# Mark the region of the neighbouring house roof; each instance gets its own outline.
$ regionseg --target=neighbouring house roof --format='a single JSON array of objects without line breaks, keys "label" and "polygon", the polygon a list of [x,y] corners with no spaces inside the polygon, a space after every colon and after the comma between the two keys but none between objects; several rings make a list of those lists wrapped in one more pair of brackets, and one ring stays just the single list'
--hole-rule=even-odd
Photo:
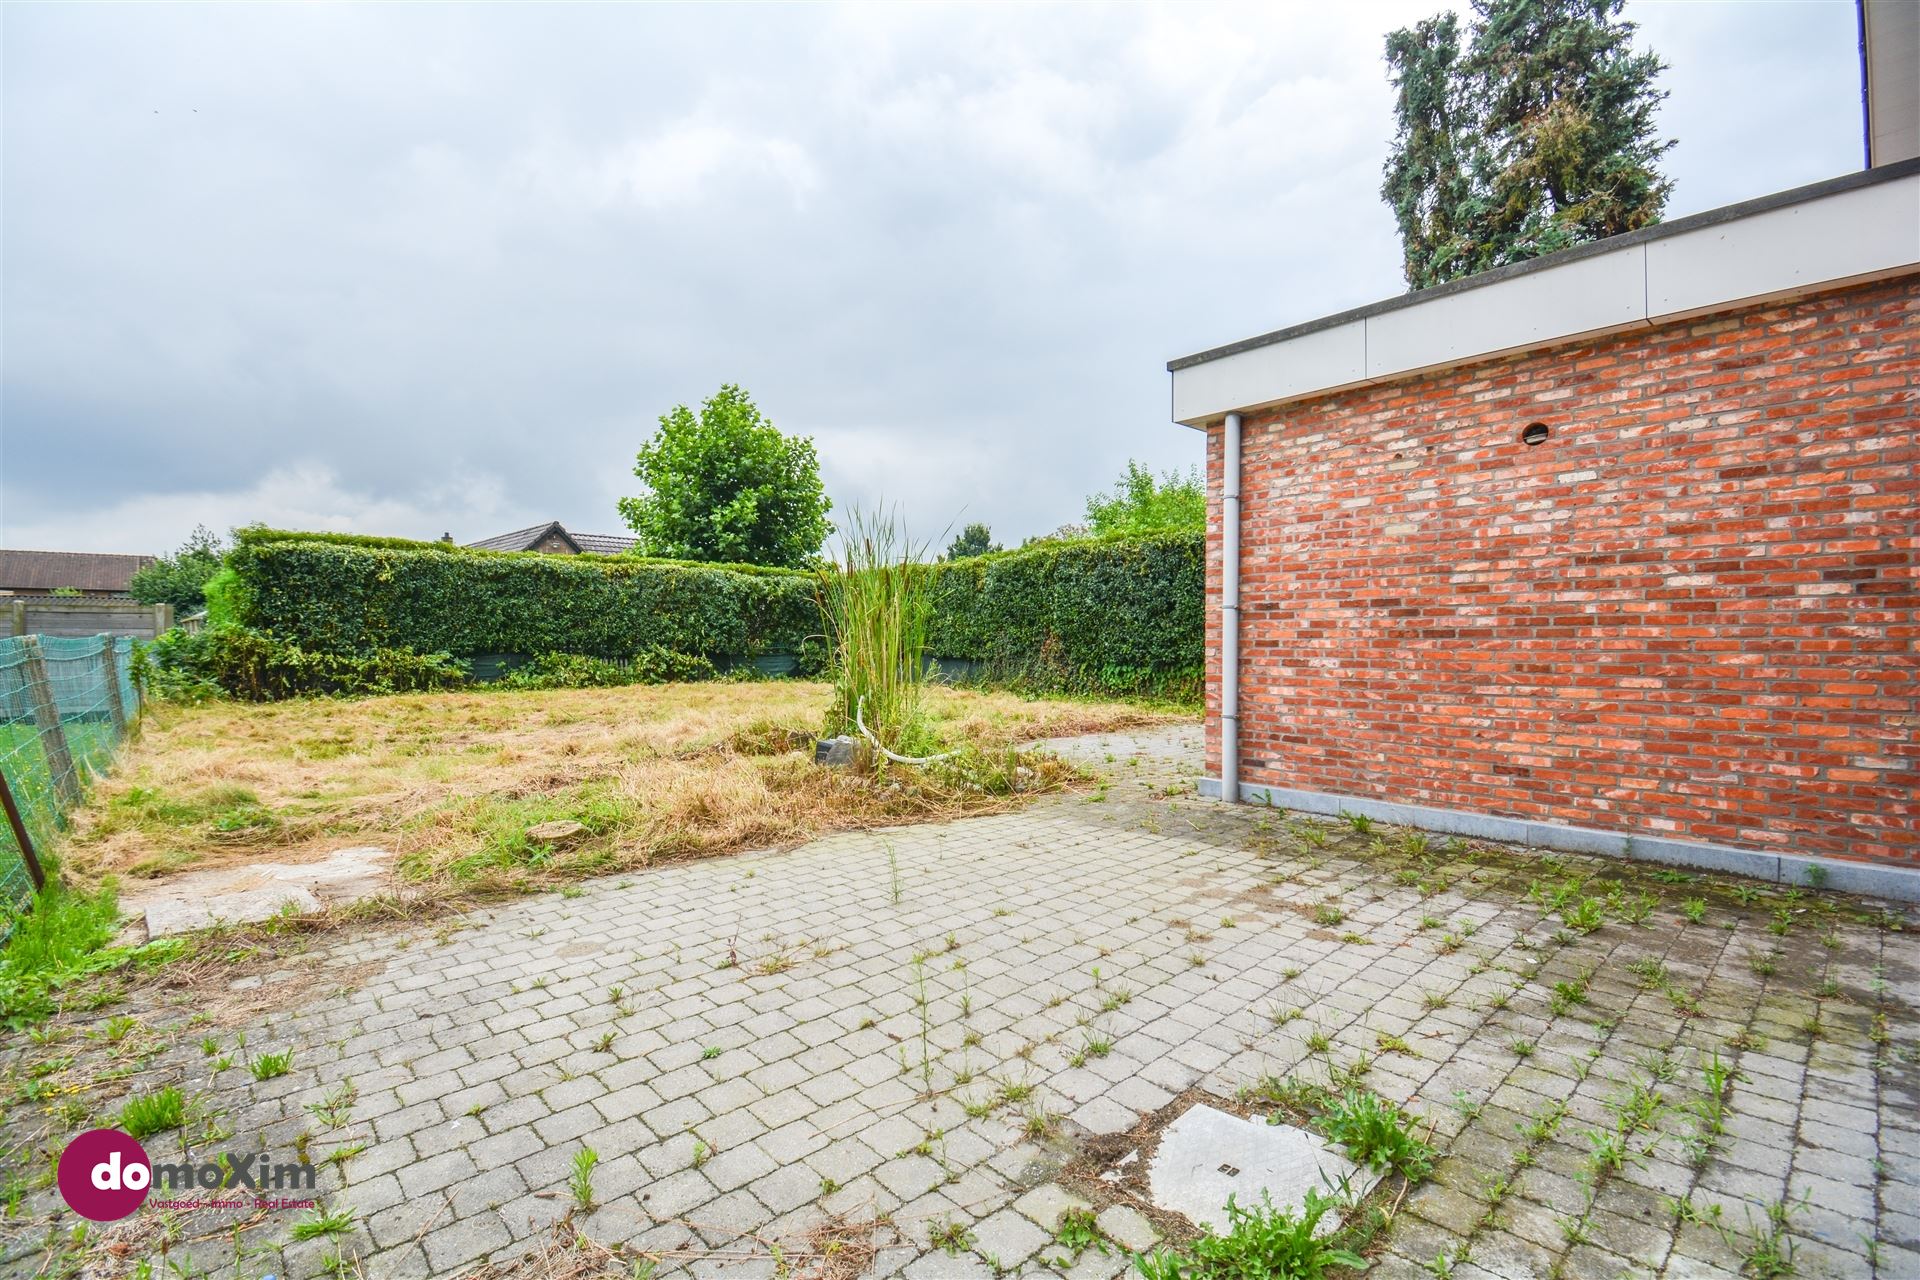
[{"label": "neighbouring house roof", "polygon": [[127,592],[131,576],[140,568],[155,561],[152,555],[0,549],[0,591],[31,592],[51,591],[66,588],[95,592]]},{"label": "neighbouring house roof", "polygon": [[637,538],[630,535],[613,535],[578,533],[570,534],[583,552],[601,554],[618,554],[626,552],[637,544]]},{"label": "neighbouring house roof", "polygon": [[558,521],[550,521],[542,524],[498,535],[467,544],[470,548],[507,551],[522,551],[531,549],[555,532],[578,551],[579,546]]},{"label": "neighbouring house roof", "polygon": [[1223,416],[1515,352],[1920,270],[1920,159],[1913,159],[1668,222],[1497,269],[1170,361],[1173,420],[1202,428]]},{"label": "neighbouring house roof", "polygon": [[532,550],[552,536],[557,535],[577,552],[593,554],[619,554],[634,546],[638,539],[627,535],[606,535],[569,532],[559,521],[550,521],[542,524],[502,534],[467,544],[470,548],[509,551]]}]

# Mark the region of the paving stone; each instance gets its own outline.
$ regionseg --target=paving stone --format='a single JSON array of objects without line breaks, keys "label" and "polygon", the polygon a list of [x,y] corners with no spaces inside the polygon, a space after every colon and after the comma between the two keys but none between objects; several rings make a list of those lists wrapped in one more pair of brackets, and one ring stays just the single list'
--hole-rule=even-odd
[{"label": "paving stone", "polygon": [[910,1200],[939,1185],[945,1179],[945,1173],[933,1160],[921,1155],[908,1155],[885,1162],[876,1168],[872,1176],[892,1193],[903,1200]]},{"label": "paving stone", "polygon": [[821,1194],[821,1177],[805,1163],[783,1166],[751,1183],[749,1188],[757,1199],[775,1214],[783,1214],[817,1199]]},{"label": "paving stone", "polygon": [[699,1170],[687,1169],[654,1182],[640,1193],[642,1205],[655,1220],[677,1217],[697,1206],[717,1198],[718,1192]]},{"label": "paving stone", "polygon": [[771,1215],[763,1204],[748,1191],[742,1189],[725,1194],[689,1212],[688,1218],[710,1246],[717,1247],[739,1239],[768,1221]]},{"label": "paving stone", "polygon": [[707,1160],[701,1168],[708,1180],[720,1191],[729,1192],[778,1168],[779,1164],[756,1145],[751,1144],[737,1149],[724,1152]]},{"label": "paving stone", "polygon": [[422,1241],[426,1254],[436,1271],[446,1272],[486,1256],[494,1250],[504,1248],[511,1244],[511,1237],[497,1216],[491,1213],[484,1213],[445,1225],[437,1225]]},{"label": "paving stone", "polygon": [[453,1150],[425,1160],[418,1161],[399,1170],[398,1176],[403,1192],[409,1197],[423,1197],[459,1181],[472,1177],[478,1172],[470,1154],[463,1150]]},{"label": "paving stone", "polygon": [[1005,1268],[1019,1267],[1053,1238],[1011,1208],[1003,1210],[972,1225],[975,1252]]},{"label": "paving stone", "polygon": [[1071,1112],[1071,1119],[1090,1133],[1102,1136],[1125,1132],[1133,1128],[1139,1118],[1132,1110],[1109,1098],[1100,1096]]},{"label": "paving stone", "polygon": [[1160,1240],[1160,1234],[1143,1214],[1125,1205],[1113,1204],[1102,1210],[1096,1218],[1096,1224],[1106,1237],[1132,1252],[1143,1252],[1153,1247]]},{"label": "paving stone", "polygon": [[981,1257],[969,1252],[961,1252],[951,1256],[939,1250],[934,1250],[925,1253],[907,1264],[899,1273],[908,1280],[993,1280],[996,1274],[993,1268]]},{"label": "paving stone", "polygon": [[1062,1215],[1070,1208],[1091,1208],[1091,1203],[1057,1183],[1046,1183],[1017,1198],[1013,1206],[1016,1211],[1035,1222],[1050,1235],[1057,1228]]}]

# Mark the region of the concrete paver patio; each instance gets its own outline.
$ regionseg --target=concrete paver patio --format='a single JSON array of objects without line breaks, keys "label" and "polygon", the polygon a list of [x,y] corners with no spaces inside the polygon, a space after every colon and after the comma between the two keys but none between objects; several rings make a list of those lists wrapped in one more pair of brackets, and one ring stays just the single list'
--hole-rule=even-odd
[{"label": "concrete paver patio", "polygon": [[[336,989],[253,1024],[226,1069],[187,1042],[158,1057],[132,1085],[178,1081],[237,1137],[209,1149],[257,1143],[318,1162],[321,1200],[351,1210],[351,1234],[292,1242],[293,1213],[259,1215],[236,1237],[213,1214],[181,1212],[168,1258],[224,1275],[317,1276],[337,1255],[374,1277],[449,1275],[518,1256],[571,1211],[573,1231],[661,1255],[660,1275],[840,1274],[809,1233],[837,1216],[874,1248],[870,1274],[951,1277],[1064,1270],[1077,1278],[1121,1274],[1123,1251],[1069,1253],[1054,1240],[1061,1209],[1085,1202],[1110,1236],[1136,1248],[1152,1240],[1152,1207],[1085,1173],[1090,1152],[1199,1093],[1248,1115],[1268,1112],[1262,1080],[1356,1081],[1422,1116],[1441,1155],[1431,1178],[1404,1195],[1370,1275],[1475,1277],[1730,1276],[1790,1242],[1799,1275],[1920,1277],[1920,942],[1876,904],[1585,859],[1444,842],[1196,800],[1197,729],[1063,743],[1110,778],[1098,791],[1046,801],[1018,814],[823,838],[798,849],[672,865],[474,914],[459,927],[342,936],[315,956]],[[596,1153],[591,1210],[573,1209],[570,1167],[585,1147]],[[287,1075],[256,1082],[244,1060],[283,1048],[294,1055]],[[1704,1079],[1716,1054],[1737,1069],[1717,1109]],[[31,1274],[39,1244],[14,1236],[10,1265]],[[178,1135],[148,1140],[154,1161],[181,1158]],[[1770,1240],[1769,1210],[1783,1215],[1786,1240]]]}]

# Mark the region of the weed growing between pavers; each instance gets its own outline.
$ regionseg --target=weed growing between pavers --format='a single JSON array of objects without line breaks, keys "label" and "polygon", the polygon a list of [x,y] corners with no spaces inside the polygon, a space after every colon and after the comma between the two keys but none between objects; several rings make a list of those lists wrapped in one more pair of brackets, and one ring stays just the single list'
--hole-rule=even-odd
[{"label": "weed growing between pavers", "polygon": [[335,1205],[324,1209],[316,1208],[295,1222],[291,1230],[291,1238],[298,1241],[337,1237],[348,1234],[353,1230],[354,1219],[350,1210],[343,1205]]},{"label": "weed growing between pavers", "polygon": [[[593,1175],[599,1161],[598,1153],[590,1147],[584,1147],[574,1155],[570,1165],[569,1188],[577,1208],[584,1211],[593,1209],[595,1202],[593,1183]],[[696,1164],[701,1163],[696,1156]]]},{"label": "weed growing between pavers", "polygon": [[1062,1212],[1054,1233],[1054,1241],[1069,1253],[1075,1262],[1089,1248],[1106,1255],[1112,1248],[1097,1224],[1097,1217],[1091,1209],[1079,1207],[1069,1207]]},{"label": "weed growing between pavers", "polygon": [[256,1081],[262,1082],[285,1075],[291,1068],[293,1055],[290,1050],[260,1054],[248,1062],[248,1069]]},{"label": "weed growing between pavers", "polygon": [[464,1273],[462,1280],[652,1280],[660,1273],[660,1256],[618,1244],[604,1244],[578,1231],[570,1218],[558,1222],[537,1244],[511,1260],[485,1263]]},{"label": "weed growing between pavers", "polygon": [[1317,1128],[1340,1146],[1354,1163],[1383,1172],[1392,1171],[1415,1183],[1430,1174],[1435,1150],[1416,1133],[1416,1122],[1394,1104],[1368,1092],[1350,1087],[1336,1098],[1328,1099],[1317,1116]]},{"label": "weed growing between pavers", "polygon": [[184,1123],[185,1109],[184,1095],[177,1087],[169,1086],[152,1093],[134,1095],[121,1108],[118,1118],[120,1128],[136,1140],[143,1139],[166,1130],[179,1128]]},{"label": "weed growing between pavers", "polygon": [[1248,1209],[1228,1199],[1229,1228],[1224,1234],[1205,1231],[1182,1249],[1162,1248],[1135,1258],[1134,1266],[1145,1280],[1241,1280],[1246,1277],[1275,1277],[1287,1280],[1319,1280],[1335,1268],[1365,1268],[1368,1260],[1342,1244],[1340,1233],[1319,1235],[1321,1219],[1341,1206],[1338,1198],[1309,1189],[1304,1207],[1297,1212],[1275,1207],[1267,1197],[1262,1204]]},{"label": "weed growing between pavers", "polygon": [[973,1247],[976,1237],[964,1222],[951,1218],[945,1218],[934,1223],[930,1229],[930,1244],[952,1258]]}]

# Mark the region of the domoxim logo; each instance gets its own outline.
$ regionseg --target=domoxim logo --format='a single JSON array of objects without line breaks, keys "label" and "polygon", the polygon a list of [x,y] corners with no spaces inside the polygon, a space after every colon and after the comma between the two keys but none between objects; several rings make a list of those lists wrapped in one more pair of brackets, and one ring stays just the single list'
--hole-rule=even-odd
[{"label": "domoxim logo", "polygon": [[78,1214],[95,1222],[108,1222],[129,1216],[145,1202],[151,1188],[152,1171],[146,1152],[137,1140],[116,1129],[93,1129],[76,1136],[63,1151],[57,1166],[57,1187],[63,1199]]},{"label": "domoxim logo", "polygon": [[[260,1199],[261,1191],[312,1191],[317,1181],[314,1167],[308,1162],[271,1163],[263,1140],[259,1151],[223,1153],[213,1161],[153,1164],[139,1141],[116,1129],[95,1129],[76,1136],[59,1157],[56,1185],[68,1205],[83,1216],[101,1222],[119,1220],[139,1209],[157,1185],[175,1192],[182,1189],[229,1190],[241,1187],[254,1194],[253,1205],[271,1208],[310,1206],[312,1200]],[[201,1203],[165,1202],[162,1207],[210,1207]]]}]

